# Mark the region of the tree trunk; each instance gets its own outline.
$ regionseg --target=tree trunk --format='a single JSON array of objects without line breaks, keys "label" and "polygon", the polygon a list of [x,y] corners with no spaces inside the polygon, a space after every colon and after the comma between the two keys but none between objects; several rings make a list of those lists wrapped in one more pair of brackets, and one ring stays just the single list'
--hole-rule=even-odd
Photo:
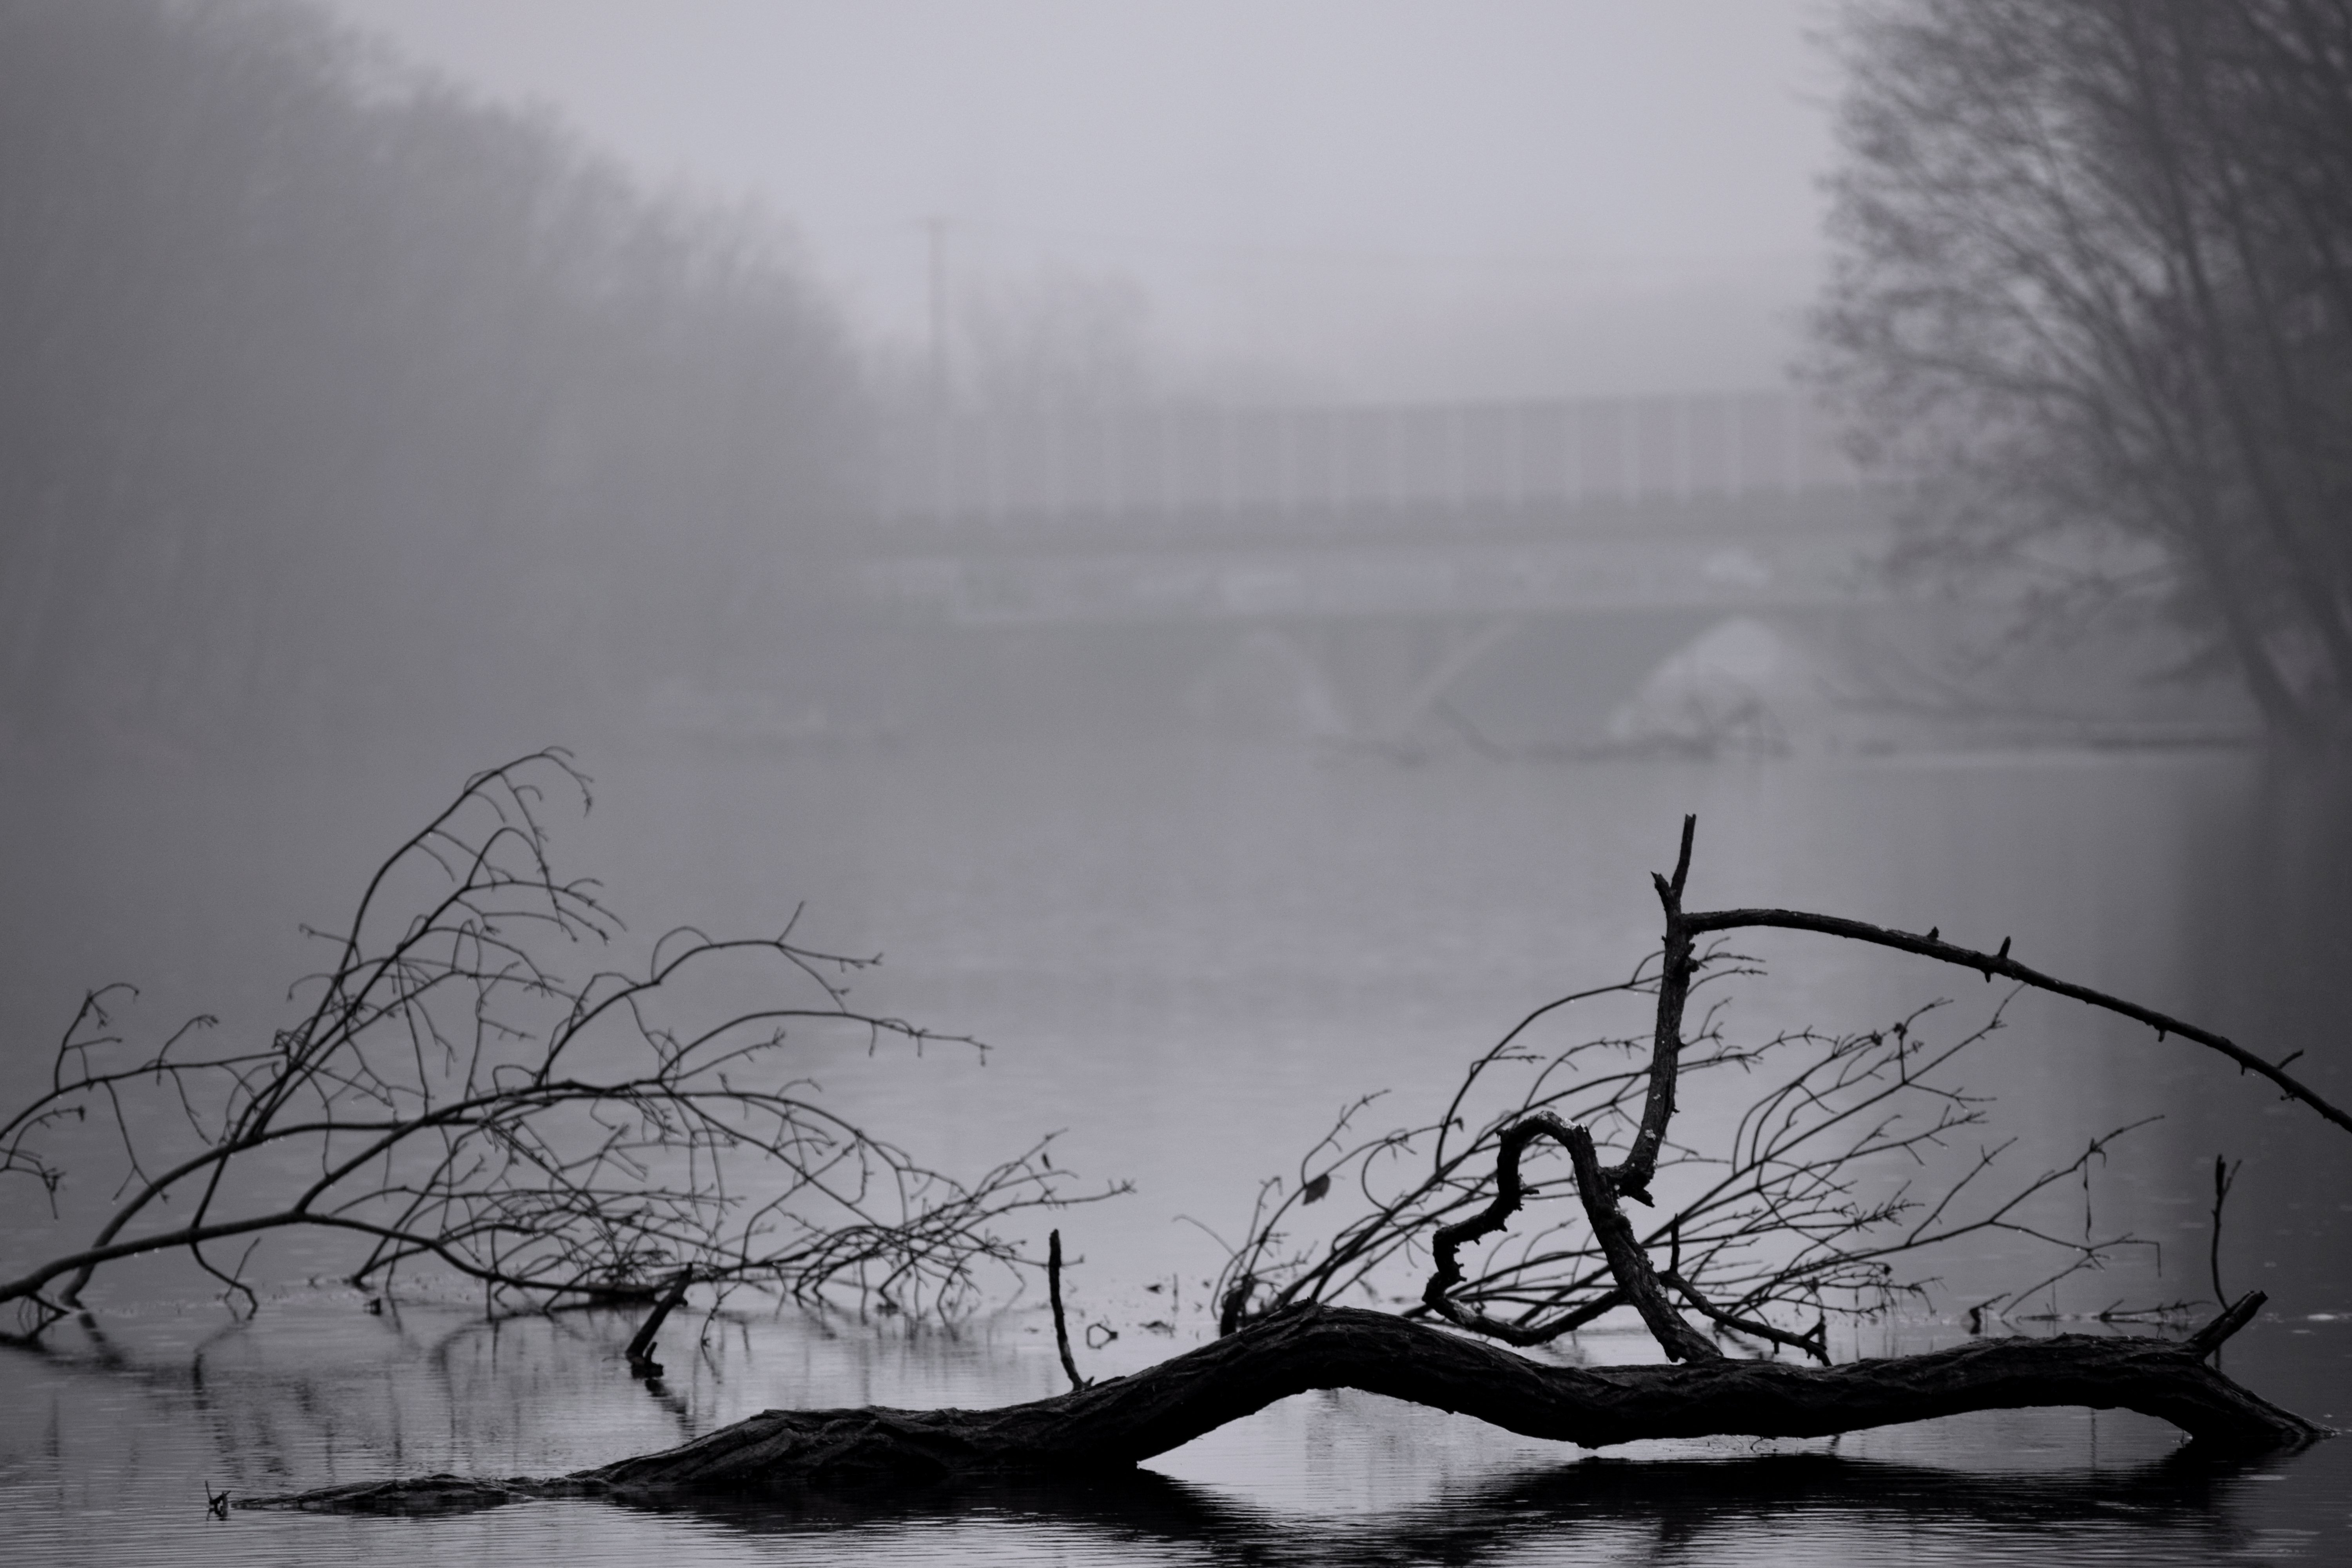
[{"label": "tree trunk", "polygon": [[2188,1341],[2083,1335],[1979,1341],[1925,1354],[1814,1368],[1776,1361],[1713,1360],[1685,1364],[1586,1368],[1547,1364],[1424,1324],[1362,1310],[1314,1305],[1287,1309],[1153,1368],[1051,1398],[986,1411],[862,1409],[766,1412],[677,1447],[545,1481],[471,1482],[450,1477],[338,1488],[252,1505],[347,1511],[421,1511],[487,1506],[522,1496],[657,1497],[689,1493],[782,1489],[802,1485],[916,1484],[983,1472],[1076,1473],[1129,1468],[1296,1393],[1349,1387],[1477,1417],[1522,1435],[1597,1447],[1647,1438],[1815,1436],[1980,1410],[2064,1405],[2129,1409],[2171,1421],[2206,1448],[2243,1452],[2302,1446],[2329,1433],[2245,1390],[2205,1363],[2218,1339],[2210,1329]]}]

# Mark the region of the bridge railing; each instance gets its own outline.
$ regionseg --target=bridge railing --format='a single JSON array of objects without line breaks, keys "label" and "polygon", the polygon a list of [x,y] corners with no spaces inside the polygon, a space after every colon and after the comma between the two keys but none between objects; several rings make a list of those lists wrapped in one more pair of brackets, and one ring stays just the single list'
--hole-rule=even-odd
[{"label": "bridge railing", "polygon": [[885,433],[875,483],[876,510],[883,518],[937,521],[1079,517],[1106,521],[1222,514],[1278,515],[1409,508],[1425,516],[1711,496],[1741,496],[1851,489],[1859,481],[1828,424],[1801,395],[1770,391],[1655,397],[1376,405],[1163,405],[1108,409],[1040,407],[1009,412],[954,412],[908,416]]}]

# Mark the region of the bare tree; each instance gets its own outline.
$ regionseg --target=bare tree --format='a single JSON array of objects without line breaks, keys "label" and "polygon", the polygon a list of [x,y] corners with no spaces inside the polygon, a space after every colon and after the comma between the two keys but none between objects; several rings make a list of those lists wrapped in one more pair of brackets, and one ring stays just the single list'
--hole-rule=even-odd
[{"label": "bare tree", "polygon": [[1818,374],[1857,426],[1864,459],[1908,492],[1908,533],[1897,562],[1919,570],[1990,572],[2042,612],[2162,613],[2192,634],[2191,665],[2232,668],[2274,727],[2305,736],[2339,730],[2352,707],[2352,461],[2339,435],[2352,416],[2352,6],[2342,0],[1858,0],[1844,10],[1843,166],[1833,182],[1835,263],[1818,327]]},{"label": "bare tree", "polygon": [[[1311,1299],[1303,1289],[1276,1309],[1246,1316],[1248,1271],[1230,1272],[1223,1316],[1234,1327],[1209,1344],[1142,1371],[999,1410],[770,1411],[672,1448],[542,1482],[476,1482],[447,1477],[346,1487],[272,1501],[284,1506],[362,1510],[483,1506],[520,1495],[656,1496],[854,1479],[925,1481],[950,1474],[1100,1470],[1131,1465],[1295,1393],[1347,1386],[1472,1415],[1525,1435],[1598,1447],[1652,1437],[1819,1436],[1975,1410],[2075,1405],[2129,1408],[2169,1420],[2210,1448],[2254,1450],[2307,1444],[2325,1431],[2248,1391],[2209,1364],[2212,1352],[2252,1321],[2265,1297],[2250,1291],[2183,1340],[2129,1334],[1986,1338],[1918,1355],[1832,1363],[1823,1327],[1792,1331],[1760,1316],[1779,1301],[1856,1280],[1870,1289],[1886,1253],[1862,1245],[1842,1200],[1756,1176],[1752,1157],[1730,1203],[1691,1210],[1729,1234],[1687,1265],[1673,1247],[1663,1271],[1623,1208],[1650,1203],[1657,1173],[1676,1161],[1670,1135],[1686,1048],[1705,1063],[1718,1047],[1685,1037],[1685,1012],[1701,965],[1701,938],[1754,927],[1810,931],[1923,954],[2115,1011],[2216,1049],[2344,1128],[2352,1118],[2286,1072],[2220,1036],[2038,972],[1997,953],[1803,910],[1683,909],[1696,821],[1686,818],[1675,872],[1655,879],[1666,927],[1654,982],[1655,1022],[1637,1097],[1612,1082],[1583,1101],[1539,1093],[1479,1139],[1495,1173],[1477,1188],[1457,1173],[1413,1190],[1440,1215],[1485,1203],[1428,1234],[1431,1268],[1421,1303],[1446,1327]],[[1589,1243],[1544,1253],[1548,1227],[1510,1258],[1551,1270],[1538,1300],[1518,1301],[1514,1286],[1533,1272],[1507,1262],[1467,1281],[1459,1248],[1503,1230],[1535,1194],[1521,1175],[1522,1158],[1538,1140],[1561,1147]],[[1546,1339],[1556,1324],[1529,1321],[1542,1309],[1582,1321],[1618,1305],[1636,1311],[1669,1364],[1589,1367],[1538,1361],[1489,1342]],[[1759,1126],[1796,1125],[1794,1165],[1836,1191],[1845,1169],[1836,1137],[1821,1157],[1803,1152],[1810,1115],[1790,1113],[1827,1087],[1801,1074],[1767,1089],[1736,1141],[1754,1146]],[[1832,1071],[1867,1106],[1886,1086],[1869,1065],[1888,1042],[1830,1050]],[[1623,1132],[1622,1158],[1604,1165],[1592,1127],[1562,1120],[1566,1106]],[[1354,1254],[1338,1269],[1312,1261],[1288,1276],[1324,1289],[1362,1265]],[[1716,1263],[1760,1240],[1795,1265]],[[1900,1135],[1845,1135],[1844,1149],[1902,1152]],[[1974,1178],[1973,1170],[1927,1204],[1930,1228]],[[1812,1267],[1818,1228],[1843,1260]],[[1583,1301],[1559,1306],[1564,1279],[1586,1292]],[[1442,1143],[1452,1112],[1421,1134]],[[1763,1357],[1732,1353],[1743,1340],[1767,1347]],[[1865,1127],[1885,1119],[1882,1100],[1862,1114]],[[1780,1347],[1801,1350],[1817,1365],[1778,1358]],[[1328,1194],[1328,1166],[1305,1186]],[[1552,1259],[1597,1253],[1598,1266]],[[1774,1197],[1789,1223],[1774,1229]]]},{"label": "bare tree", "polygon": [[[478,1284],[488,1299],[544,1303],[660,1298],[665,1313],[690,1286],[765,1285],[807,1300],[844,1288],[887,1310],[952,1310],[971,1300],[981,1268],[1031,1263],[997,1227],[1011,1215],[1123,1190],[1077,1194],[1039,1143],[964,1183],[827,1107],[806,1075],[816,1048],[978,1044],[852,1008],[843,981],[869,963],[778,937],[724,940],[685,929],[658,941],[644,971],[568,976],[555,964],[610,941],[619,929],[593,882],[559,879],[547,858],[543,789],[588,787],[564,752],[542,752],[481,774],[377,869],[345,931],[320,934],[334,954],[327,969],[296,987],[306,1011],[265,1045],[206,1053],[197,1047],[215,1020],[199,1017],[152,1049],[110,1032],[112,991],[88,997],[58,1050],[49,1088],[0,1124],[0,1173],[38,1184],[53,1203],[98,1174],[110,1145],[120,1184],[87,1235],[0,1283],[26,1335],[76,1309],[99,1269],[141,1255],[184,1251],[251,1309],[247,1261],[262,1236],[296,1228],[352,1237],[351,1281],[387,1289],[402,1271],[436,1268]],[[749,986],[760,999],[746,1010],[716,1001]]]}]

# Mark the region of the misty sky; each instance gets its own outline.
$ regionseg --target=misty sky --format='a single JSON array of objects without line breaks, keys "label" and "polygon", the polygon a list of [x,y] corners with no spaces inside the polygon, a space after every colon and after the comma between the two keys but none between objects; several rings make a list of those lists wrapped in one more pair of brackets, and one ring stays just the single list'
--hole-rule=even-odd
[{"label": "misty sky", "polygon": [[959,299],[1066,278],[1129,279],[1148,303],[1151,340],[1190,376],[1212,386],[1366,397],[1630,392],[1770,385],[1790,356],[1814,273],[1832,74],[1807,36],[1820,19],[1816,0],[1496,0],[1449,5],[1340,0],[331,0],[335,9],[498,97],[536,99],[643,171],[725,196],[751,194],[797,228],[814,265],[868,330],[918,344],[926,321],[928,217],[948,221],[950,289]]}]

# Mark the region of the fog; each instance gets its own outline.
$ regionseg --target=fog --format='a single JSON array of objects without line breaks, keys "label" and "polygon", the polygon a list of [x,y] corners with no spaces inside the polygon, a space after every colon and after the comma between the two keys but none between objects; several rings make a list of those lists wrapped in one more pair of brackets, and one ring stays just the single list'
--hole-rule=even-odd
[{"label": "fog", "polygon": [[[1833,425],[1789,383],[1820,254],[1826,70],[1799,6],[1172,7],[456,6],[381,0],[341,7],[17,8],[11,60],[10,406],[7,722],[23,732],[125,735],[172,747],[371,734],[489,738],[528,714],[574,738],[668,730],[750,739],[1163,729],[1219,713],[1233,670],[1274,660],[1277,731],[1421,746],[1441,702],[1490,745],[1571,752],[1614,741],[1711,746],[1740,697],[1684,690],[1778,684],[1786,699],[1742,743],[1822,740],[1817,686],[1887,711],[1942,696],[1902,674],[1999,638],[1986,605],[1891,608],[1868,589],[1890,508],[1860,502]],[[2166,650],[2148,634],[2070,664],[2039,718],[2218,731],[2243,722],[2223,696],[2138,691],[2126,674]],[[2053,688],[2044,664],[2011,662],[1990,679],[1996,708]],[[1679,677],[1662,661],[1706,631],[1761,613]],[[1834,745],[1909,743],[1895,719]],[[1856,653],[1892,634],[1902,661]]]},{"label": "fog", "polygon": [[[215,1041],[284,1054],[290,994],[382,863],[480,770],[549,746],[506,803],[545,814],[550,870],[615,918],[511,936],[570,983],[656,963],[666,931],[774,937],[881,966],[800,968],[945,1038],[788,1030],[793,1089],[960,1178],[1058,1138],[1020,1181],[1136,1183],[1104,1205],[1012,1213],[1017,1260],[1065,1231],[1087,1371],[1120,1374],[1217,1331],[1211,1292],[1265,1193],[1306,1192],[1339,1108],[1433,1118],[1467,1060],[1546,1003],[1657,961],[1657,872],[1696,812],[1694,908],[1802,906],[1980,947],[2227,1032],[2341,1098],[2339,889],[2352,859],[2340,768],[2281,743],[2214,628],[2274,624],[2163,576],[2172,543],[2111,529],[1986,561],[1918,548],[1916,473],[1885,462],[1900,399],[1860,410],[1826,340],[1867,337],[1877,296],[1839,294],[1833,7],[1809,0],[1217,0],[1127,5],[1021,0],[0,0],[0,1092],[46,1084],[78,1003],[107,984],[106,1042]],[[554,1473],[782,1405],[1003,1403],[1063,1388],[1031,1268],[945,1325],[849,1294],[805,1315],[748,1289],[672,1336],[669,1384],[615,1373],[629,1310],[486,1321],[472,1283],[403,1299],[306,1231],[247,1254],[227,1299],[213,1258],[130,1260],[35,1352],[0,1352],[0,1507],[62,1561],[133,1542],[195,1561],[313,1559],[308,1515],[181,1538],[191,1475],[251,1492],[416,1469]],[[2340,1138],[2186,1042],[1929,963],[1778,931],[1722,986],[1726,1040],[1860,1038],[1954,994],[1953,1038],[2013,1007],[1966,1088],[2018,1170],[2063,1169],[2028,1235],[1979,1234],[1895,1315],[1839,1323],[1841,1358],[1958,1342],[2056,1245],[2111,1228],[2145,1241],[2011,1302],[2019,1324],[2077,1323],[2126,1299],[2173,1324],[2206,1288],[2213,1154],[2248,1161],[2221,1262],[2299,1314],[2231,1370],[2340,1421],[2352,1247]],[[1585,1502],[1509,1479],[1561,1450],[1349,1395],[1308,1395],[1165,1458],[1171,1497],[991,1514],[949,1500],[905,1531],[951,1559],[1126,1561],[1138,1527],[1312,1562],[1326,1515],[1377,1542],[1459,1522],[1477,1561],[1540,1561]],[[1889,1430],[1826,1454],[1812,1558],[1866,1558],[1912,1474],[2042,1465],[2050,1519],[2016,1524],[1966,1488],[1924,1561],[2105,1531],[2119,1468],[2156,1477],[2170,1428],[2081,1412]],[[418,1562],[744,1550],[709,1521],[649,1515],[614,1534],[578,1499],[358,1542]],[[2170,1561],[2342,1523],[2339,1461],[2269,1491],[2209,1477],[2116,1560]],[[77,1169],[56,1219],[26,1201],[0,1222],[0,1280],[109,1198]],[[1747,1471],[1717,1510],[1728,1561],[1785,1560]],[[1644,994],[1547,1021],[1541,1048],[1646,1032]],[[829,1552],[835,1527],[904,1545],[890,1513],[740,1523]],[[2335,689],[2298,632],[2273,635],[2282,687],[2316,711]],[[1638,1493],[1626,1550],[1681,1541],[1675,1500]],[[2063,499],[2093,513],[2127,487],[2065,471]],[[1737,1124],[1740,1105],[1693,1094],[1694,1138]],[[732,969],[696,1005],[767,1005]],[[1403,1275],[1360,1282],[1364,1301],[1414,1310]],[[1561,1359],[1648,1354],[1598,1328]],[[2138,1127],[2092,1172],[2085,1139]]]},{"label": "fog", "polygon": [[1813,16],[1803,0],[1477,5],[1312,4],[779,5],[707,0],[657,9],[610,1],[340,0],[340,11],[486,91],[542,102],[647,178],[760,201],[788,217],[816,268],[865,329],[898,341],[920,339],[929,310],[930,224],[945,225],[950,291],[970,297],[1055,277],[1127,279],[1144,296],[1154,345],[1188,376],[1363,399],[1596,395],[1775,385],[1793,353],[1817,259],[1832,79],[1805,36]]}]

